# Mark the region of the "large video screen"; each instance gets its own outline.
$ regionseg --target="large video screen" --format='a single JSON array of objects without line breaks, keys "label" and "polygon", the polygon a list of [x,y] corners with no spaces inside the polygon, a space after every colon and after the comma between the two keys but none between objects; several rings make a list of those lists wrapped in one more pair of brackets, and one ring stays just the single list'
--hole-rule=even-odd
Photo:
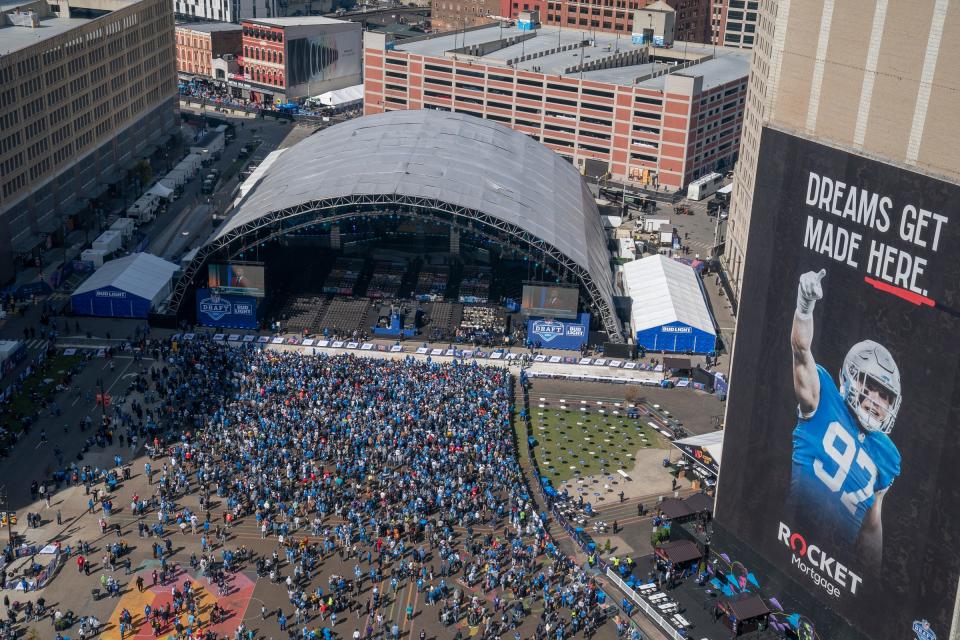
[{"label": "large video screen", "polygon": [[261,297],[265,297],[265,276],[263,265],[240,263],[208,265],[208,287],[225,294],[234,294]]},{"label": "large video screen", "polygon": [[814,598],[822,605],[798,611],[799,637],[825,639],[868,638],[946,638],[950,636],[960,569],[960,265],[960,186],[765,128],[762,136],[733,361],[716,515],[718,528],[787,579],[766,578],[785,587],[783,592],[769,593],[787,611]]},{"label": "large video screen", "polygon": [[526,315],[548,317],[575,319],[577,315],[579,292],[578,288],[524,285],[522,293],[522,313]]},{"label": "large video screen", "polygon": [[307,87],[309,95],[325,92],[324,83],[341,78],[359,75],[361,70],[362,44],[362,30],[358,28],[332,33],[326,33],[309,37],[291,38],[288,42],[288,70],[287,85]]}]

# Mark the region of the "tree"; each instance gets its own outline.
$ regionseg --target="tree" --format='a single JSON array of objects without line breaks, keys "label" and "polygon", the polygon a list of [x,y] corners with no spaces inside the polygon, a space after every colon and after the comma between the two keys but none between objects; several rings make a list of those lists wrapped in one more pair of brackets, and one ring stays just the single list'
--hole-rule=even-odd
[{"label": "tree", "polygon": [[669,528],[663,527],[659,527],[651,534],[651,545],[655,547],[665,540],[669,540],[670,536],[670,532]]},{"label": "tree", "polygon": [[142,159],[134,166],[134,173],[138,178],[141,186],[145,186],[149,184],[153,176],[153,172],[152,167],[148,161]]}]

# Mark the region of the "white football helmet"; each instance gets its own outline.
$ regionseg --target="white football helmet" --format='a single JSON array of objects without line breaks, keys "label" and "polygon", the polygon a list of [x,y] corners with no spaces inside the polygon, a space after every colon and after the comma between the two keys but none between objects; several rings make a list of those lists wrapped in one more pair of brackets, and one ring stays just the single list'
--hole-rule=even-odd
[{"label": "white football helmet", "polygon": [[[854,345],[847,353],[840,374],[840,391],[847,405],[864,429],[868,431],[880,431],[888,435],[892,430],[902,400],[900,372],[890,352],[883,346],[872,340],[864,340]],[[882,398],[882,402],[868,395],[869,391]],[[864,406],[864,399],[870,404],[870,408]]]}]

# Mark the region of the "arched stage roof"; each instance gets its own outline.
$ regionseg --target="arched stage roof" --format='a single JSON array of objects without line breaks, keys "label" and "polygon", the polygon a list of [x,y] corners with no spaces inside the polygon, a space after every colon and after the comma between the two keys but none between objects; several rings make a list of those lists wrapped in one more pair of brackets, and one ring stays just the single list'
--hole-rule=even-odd
[{"label": "arched stage roof", "polygon": [[[578,171],[562,157],[527,136],[494,122],[463,114],[432,110],[394,111],[357,118],[316,133],[283,152],[223,226],[207,241],[207,248],[222,244],[286,210],[297,215],[360,197],[374,197],[376,201],[430,206],[422,203],[444,203],[459,216],[478,214],[478,219],[493,219],[546,243],[548,253],[559,254],[578,272],[600,312],[611,339],[622,339],[613,309],[613,282],[604,232],[594,199]],[[201,261],[210,253],[201,250],[196,259]]]}]

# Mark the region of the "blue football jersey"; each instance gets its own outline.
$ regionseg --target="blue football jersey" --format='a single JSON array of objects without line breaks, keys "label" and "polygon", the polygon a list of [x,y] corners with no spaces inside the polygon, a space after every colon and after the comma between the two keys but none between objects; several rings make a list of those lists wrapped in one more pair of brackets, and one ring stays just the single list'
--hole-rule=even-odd
[{"label": "blue football jersey", "polygon": [[900,454],[892,440],[882,432],[864,430],[850,411],[831,376],[818,364],[817,368],[820,384],[819,406],[809,418],[799,417],[793,436],[791,491],[791,506],[808,521],[817,522],[829,528],[831,538],[851,545],[856,542],[864,516],[874,503],[875,493],[889,487],[900,472]]}]

